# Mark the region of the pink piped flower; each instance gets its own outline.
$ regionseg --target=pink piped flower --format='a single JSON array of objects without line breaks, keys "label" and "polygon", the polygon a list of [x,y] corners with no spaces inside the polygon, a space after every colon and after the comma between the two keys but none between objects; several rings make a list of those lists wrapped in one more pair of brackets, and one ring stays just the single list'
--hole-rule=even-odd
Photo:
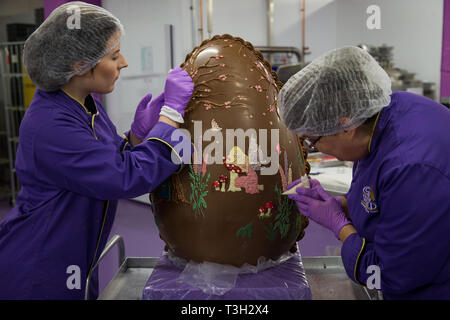
[{"label": "pink piped flower", "polygon": [[255,85],[255,88],[258,92],[262,92],[262,88],[261,85]]},{"label": "pink piped flower", "polygon": [[223,81],[225,81],[227,78],[227,76],[225,75],[220,75],[218,78]]}]

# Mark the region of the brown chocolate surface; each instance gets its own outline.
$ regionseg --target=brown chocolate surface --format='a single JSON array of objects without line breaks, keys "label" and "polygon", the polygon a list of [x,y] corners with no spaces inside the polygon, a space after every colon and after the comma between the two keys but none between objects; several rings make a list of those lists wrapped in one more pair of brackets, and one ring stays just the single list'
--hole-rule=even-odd
[{"label": "brown chocolate surface", "polygon": [[[175,174],[152,194],[155,212],[155,220],[161,236],[169,249],[177,256],[198,262],[207,261],[238,266],[247,263],[256,265],[259,257],[276,259],[293,248],[297,240],[303,237],[308,220],[300,215],[294,202],[281,194],[289,183],[309,172],[309,166],[306,162],[306,151],[301,148],[300,140],[285,128],[277,114],[277,96],[282,84],[268,62],[247,41],[227,35],[221,35],[205,41],[190,54],[181,66],[192,76],[195,87],[193,95],[186,110],[183,127],[189,131],[197,151],[204,154],[195,159],[203,163],[187,165],[180,174]],[[261,128],[267,130],[267,147],[261,149],[270,158],[274,151],[278,153],[277,169],[275,174],[262,176],[262,168],[269,168],[271,164],[254,158],[257,153],[251,140],[262,146]],[[233,147],[227,149],[226,140],[227,129],[240,129],[248,133],[244,145],[239,145],[236,139]],[[201,121],[202,133],[208,130],[223,137],[222,146],[214,136],[208,142],[203,135],[202,147],[194,134],[194,121]],[[278,130],[279,140],[272,140],[272,130]],[[218,159],[221,151],[223,157],[221,162],[210,164],[213,158]],[[253,128],[256,136],[249,138]]]}]

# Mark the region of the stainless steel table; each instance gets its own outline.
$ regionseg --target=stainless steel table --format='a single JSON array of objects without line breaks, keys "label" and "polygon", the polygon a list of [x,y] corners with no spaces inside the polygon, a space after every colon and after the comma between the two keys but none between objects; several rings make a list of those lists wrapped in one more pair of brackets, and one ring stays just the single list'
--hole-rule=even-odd
[{"label": "stainless steel table", "polygon": [[[313,299],[318,300],[339,300],[343,299],[352,300],[377,300],[381,298],[377,291],[373,290],[369,290],[356,284],[347,277],[340,256],[325,256],[323,257],[302,257],[302,261],[304,266],[307,279],[311,289]],[[143,289],[159,258],[137,257],[128,257],[125,258],[118,271],[99,297],[99,299],[106,300],[141,300]]]}]

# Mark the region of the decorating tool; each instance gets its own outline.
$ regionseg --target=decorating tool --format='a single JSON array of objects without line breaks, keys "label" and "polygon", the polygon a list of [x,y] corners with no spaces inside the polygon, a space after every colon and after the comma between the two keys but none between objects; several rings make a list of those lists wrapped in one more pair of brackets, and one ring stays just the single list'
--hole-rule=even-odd
[{"label": "decorating tool", "polygon": [[301,187],[310,188],[308,177],[305,175],[301,177],[301,182],[294,186],[288,190],[282,193],[282,195],[285,195],[296,194],[296,188]]}]

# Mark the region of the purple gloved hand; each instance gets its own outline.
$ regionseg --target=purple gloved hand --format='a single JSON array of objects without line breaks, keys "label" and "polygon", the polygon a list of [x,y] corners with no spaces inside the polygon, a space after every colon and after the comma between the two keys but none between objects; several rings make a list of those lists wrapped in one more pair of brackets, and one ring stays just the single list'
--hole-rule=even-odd
[{"label": "purple gloved hand", "polygon": [[[322,188],[323,190],[323,187],[321,186],[319,181],[315,179],[309,179],[310,187],[312,189],[318,187]],[[301,179],[298,179],[287,185],[286,190],[288,190],[290,189],[301,182]],[[338,201],[340,206],[342,206],[342,200],[340,196],[334,196],[332,197]],[[321,198],[317,193],[317,199],[321,199]],[[325,189],[324,191],[326,192]]]},{"label": "purple gloved hand", "polygon": [[159,114],[164,103],[164,93],[159,95],[155,100],[151,101],[152,97],[152,94],[147,94],[140,102],[136,110],[133,123],[131,125],[131,129],[135,136],[140,139],[144,139],[148,133],[158,121],[160,116]]},{"label": "purple gloved hand", "polygon": [[193,92],[194,86],[192,79],[187,72],[179,67],[178,67],[170,72],[166,80],[164,92],[165,98],[165,103],[164,105],[175,110],[184,117],[184,111],[191,97]]},{"label": "purple gloved hand", "polygon": [[341,207],[340,198],[331,196],[325,191],[317,180],[311,179],[310,182],[312,188],[311,189],[300,187],[296,189],[297,194],[288,195],[289,198],[295,201],[300,212],[305,216],[310,218],[319,224],[332,231],[339,240],[339,233],[342,227],[351,223],[346,217]]}]

